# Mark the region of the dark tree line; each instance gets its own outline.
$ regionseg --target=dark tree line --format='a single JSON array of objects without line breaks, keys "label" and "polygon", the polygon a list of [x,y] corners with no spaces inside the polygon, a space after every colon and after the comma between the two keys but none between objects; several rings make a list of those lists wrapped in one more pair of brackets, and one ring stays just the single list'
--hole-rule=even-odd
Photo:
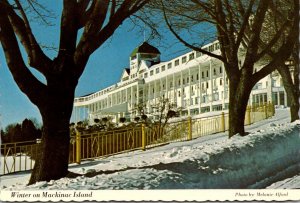
[{"label": "dark tree line", "polygon": [[1,130],[1,142],[2,144],[9,143],[20,142],[36,140],[36,139],[41,138],[41,129],[35,126],[33,121],[29,119],[24,119],[22,123],[21,124],[17,123],[13,124],[9,124],[5,129],[6,130]]}]

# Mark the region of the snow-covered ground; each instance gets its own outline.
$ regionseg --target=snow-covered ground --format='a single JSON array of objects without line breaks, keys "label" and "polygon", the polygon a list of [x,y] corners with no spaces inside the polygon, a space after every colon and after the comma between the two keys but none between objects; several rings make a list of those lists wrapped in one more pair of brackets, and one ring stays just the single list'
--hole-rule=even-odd
[{"label": "snow-covered ground", "polygon": [[0,171],[0,175],[3,175],[5,169],[5,173],[10,172],[19,171],[30,170],[34,165],[35,161],[33,160],[28,156],[24,154],[19,154],[16,156],[6,156],[8,157],[1,156],[0,158],[1,166]]},{"label": "snow-covered ground", "polygon": [[300,120],[289,124],[289,109],[278,109],[274,117],[246,127],[246,131],[250,132],[249,136],[242,137],[237,135],[228,140],[226,133],[219,133],[198,138],[190,141],[173,143],[144,151],[139,150],[91,161],[86,161],[79,165],[70,165],[69,170],[76,173],[85,174],[76,178],[63,178],[59,180],[47,182],[40,182],[30,186],[26,186],[30,176],[29,171],[12,175],[1,176],[1,190],[18,190],[53,189],[57,190],[64,189],[68,190],[73,189],[87,190],[92,189],[179,189],[228,188],[300,188],[300,138],[299,134]]}]

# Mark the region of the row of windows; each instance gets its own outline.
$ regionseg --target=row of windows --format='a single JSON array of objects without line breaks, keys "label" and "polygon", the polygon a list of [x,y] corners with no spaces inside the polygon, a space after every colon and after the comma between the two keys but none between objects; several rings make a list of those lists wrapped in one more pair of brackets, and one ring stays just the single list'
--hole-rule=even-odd
[{"label": "row of windows", "polygon": [[[223,78],[220,78],[218,82],[218,79],[213,79],[213,87],[216,88],[219,86],[223,86],[224,82],[223,84]],[[203,82],[201,83],[202,87],[202,90],[208,89],[210,85],[209,86],[210,82],[211,81],[206,81],[208,82]],[[166,88],[165,89],[165,84],[162,84],[162,88],[161,85],[158,85],[158,91],[162,90],[161,89],[165,90]],[[169,88],[172,88],[173,87],[173,83],[171,80],[169,83]],[[182,85],[181,84],[181,80],[178,80],[178,86]],[[226,78],[226,83],[228,86],[229,81],[227,77]],[[185,83],[185,79],[183,79],[183,86]],[[152,91],[154,94],[154,88],[153,86]],[[187,77],[187,79],[187,84],[189,81]],[[193,90],[193,86],[191,86],[192,91]],[[199,85],[195,85],[198,87],[199,89]]]},{"label": "row of windows", "polygon": [[[183,56],[181,59],[181,62],[182,64],[187,62],[187,57],[189,60],[193,60],[195,57],[195,53],[191,53],[187,56]],[[204,50],[212,52],[218,49],[219,49],[219,43],[215,43],[217,44],[210,45],[209,47],[204,48]],[[157,74],[161,71],[162,72],[166,70],[166,66],[164,65],[155,69],[155,73]],[[180,63],[180,59],[176,59],[174,62],[174,65],[175,67],[179,65]],[[167,69],[171,69],[172,67],[172,62],[171,62],[167,64]],[[199,57],[203,55],[201,52],[196,52],[196,57]],[[154,74],[154,70],[151,70],[150,72],[150,76],[152,76]],[[148,77],[148,73],[145,73],[144,76],[146,78]]]},{"label": "row of windows", "polygon": [[[205,73],[203,70],[201,74],[202,79],[206,78],[205,77],[205,74],[207,79],[208,77],[209,79],[209,69],[208,71],[207,69],[206,74]],[[213,70],[213,74],[214,76],[217,75],[217,71],[215,67]],[[223,72],[221,65],[219,68],[219,74],[222,74]],[[191,75],[190,78],[191,78],[191,82],[195,81],[194,80],[194,75]],[[199,75],[197,72],[196,77],[197,82],[199,79]],[[187,77],[186,80],[187,83],[189,83],[189,77]],[[182,83],[185,84],[185,78],[183,78]],[[150,73],[150,75],[153,75],[153,70],[151,70]],[[182,84],[179,82],[181,81],[179,78],[178,85]],[[147,78],[147,73],[145,73],[145,78]]]},{"label": "row of windows", "polygon": [[[216,69],[218,68],[213,68],[213,74],[214,76],[218,74],[218,73],[219,72],[219,74],[222,74],[223,72],[222,66],[220,66],[219,69],[219,71]],[[155,69],[155,73],[157,74],[160,73],[160,69],[159,67]],[[165,71],[165,66],[164,64],[161,68],[161,72]],[[154,74],[154,70],[150,70],[150,76],[153,76]],[[205,78],[205,73],[206,72],[202,71],[202,78]],[[146,73],[148,72],[144,73],[144,78],[147,78],[148,77],[148,73]],[[206,77],[209,77],[209,70],[207,70],[206,73]],[[197,75],[197,81],[198,79],[198,73]]]}]

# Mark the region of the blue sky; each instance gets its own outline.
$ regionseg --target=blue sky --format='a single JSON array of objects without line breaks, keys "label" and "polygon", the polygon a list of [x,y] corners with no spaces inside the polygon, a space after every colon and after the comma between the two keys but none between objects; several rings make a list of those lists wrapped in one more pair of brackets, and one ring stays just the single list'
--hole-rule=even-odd
[{"label": "blue sky", "polygon": [[[128,67],[129,65],[129,56],[134,48],[143,42],[144,36],[137,32],[137,28],[132,30],[132,24],[127,20],[114,34],[108,41],[104,44],[91,56],[84,72],[79,81],[75,95],[78,96],[87,94],[96,91],[113,84],[119,81],[123,68]],[[0,117],[1,125],[4,129],[10,123],[22,122],[26,118],[36,118],[41,121],[41,117],[37,107],[32,104],[26,96],[19,89],[14,81],[10,72],[9,72],[1,45],[0,46]],[[48,1],[42,0],[47,3],[50,9],[56,14],[57,18],[53,21],[56,25],[49,27],[33,22],[32,27],[33,31],[39,42],[43,44],[58,46],[59,30],[59,23],[61,7],[60,3],[55,4],[56,1]],[[186,52],[189,51],[181,45],[177,43],[174,44],[175,41],[171,34],[166,33],[164,37],[163,41],[156,41],[150,43],[159,48],[162,54],[162,60],[167,60]],[[56,55],[55,51],[45,51],[48,56],[52,58]],[[38,73],[34,72],[39,79],[44,80]],[[172,46],[168,46],[168,44],[173,44]],[[160,46],[161,43],[165,46]]]}]

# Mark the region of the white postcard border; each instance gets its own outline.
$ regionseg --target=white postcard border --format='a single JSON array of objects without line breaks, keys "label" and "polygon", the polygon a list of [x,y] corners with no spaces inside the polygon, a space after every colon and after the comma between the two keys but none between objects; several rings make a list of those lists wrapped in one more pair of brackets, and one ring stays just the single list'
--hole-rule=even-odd
[{"label": "white postcard border", "polygon": [[26,201],[30,202],[39,201],[76,201],[80,202],[85,201],[91,201],[95,200],[100,201],[300,201],[300,189],[256,189],[258,190],[248,189],[244,190],[238,189],[230,189],[226,190],[222,189],[203,189],[205,190],[191,189],[185,190],[179,189],[181,190],[22,190],[8,191],[2,190],[0,193],[1,197],[1,201],[16,202]]}]

